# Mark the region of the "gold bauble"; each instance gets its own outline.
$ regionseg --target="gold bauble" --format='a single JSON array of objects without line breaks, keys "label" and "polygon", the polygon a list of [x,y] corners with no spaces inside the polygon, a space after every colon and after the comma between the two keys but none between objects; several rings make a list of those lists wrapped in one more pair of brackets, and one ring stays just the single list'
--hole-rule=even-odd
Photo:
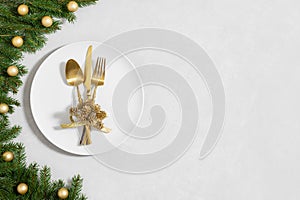
[{"label": "gold bauble", "polygon": [[64,199],[68,198],[69,193],[67,188],[61,188],[59,189],[57,194],[60,199]]},{"label": "gold bauble", "polygon": [[18,68],[15,66],[9,66],[7,69],[7,74],[10,76],[17,76],[19,72]]},{"label": "gold bauble", "polygon": [[28,6],[24,4],[20,4],[22,5],[19,5],[17,11],[19,15],[23,16],[28,14],[29,10]]},{"label": "gold bauble", "polygon": [[28,188],[27,184],[23,183],[21,183],[17,186],[17,190],[19,194],[23,195],[27,193],[28,189]]},{"label": "gold bauble", "polygon": [[12,153],[13,152],[7,151],[3,153],[2,156],[2,157],[5,162],[9,162],[13,160],[14,158],[14,154]]},{"label": "gold bauble", "polygon": [[9,110],[9,106],[8,105],[4,103],[0,103],[0,114],[6,114]]},{"label": "gold bauble", "polygon": [[44,16],[41,21],[41,22],[44,27],[48,27],[52,26],[53,22],[53,19],[49,16]]},{"label": "gold bauble", "polygon": [[67,7],[68,11],[73,12],[77,11],[78,10],[78,6],[77,2],[73,1],[70,1],[67,5]]},{"label": "gold bauble", "polygon": [[23,42],[23,38],[19,36],[14,36],[16,37],[13,37],[12,41],[11,41],[14,47],[21,47],[22,46],[24,41]]}]

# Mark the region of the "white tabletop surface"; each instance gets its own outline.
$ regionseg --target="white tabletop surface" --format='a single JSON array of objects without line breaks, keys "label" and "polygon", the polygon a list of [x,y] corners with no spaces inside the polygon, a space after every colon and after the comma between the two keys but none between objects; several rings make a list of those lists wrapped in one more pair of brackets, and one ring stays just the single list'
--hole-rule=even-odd
[{"label": "white tabletop surface", "polygon": [[[18,94],[23,106],[12,115],[12,123],[19,124],[23,127],[23,132],[16,140],[25,143],[28,162],[35,161],[42,165],[50,165],[54,179],[61,178],[67,180],[75,174],[81,174],[84,179],[84,192],[90,199],[123,200],[180,200],[264,200],[268,199],[279,200],[290,200],[299,199],[300,163],[300,133],[299,119],[300,63],[299,57],[300,47],[300,2],[291,0],[264,1],[252,0],[179,0],[149,1],[133,0],[129,1],[111,0],[102,0],[95,5],[77,11],[77,22],[73,24],[65,23],[60,31],[49,36],[47,45],[35,54],[25,55],[23,64],[29,67],[30,73],[24,77],[24,85]],[[117,171],[103,165],[92,157],[77,156],[68,154],[54,146],[38,131],[33,120],[28,117],[30,85],[35,71],[46,56],[62,45],[87,40],[101,42],[123,32],[146,27],[152,27],[172,30],[186,35],[204,48],[215,64],[222,78],[226,95],[226,119],[222,136],[213,152],[203,160],[199,160],[199,151],[204,137],[199,136],[182,158],[169,167],[154,173],[134,175]]]}]

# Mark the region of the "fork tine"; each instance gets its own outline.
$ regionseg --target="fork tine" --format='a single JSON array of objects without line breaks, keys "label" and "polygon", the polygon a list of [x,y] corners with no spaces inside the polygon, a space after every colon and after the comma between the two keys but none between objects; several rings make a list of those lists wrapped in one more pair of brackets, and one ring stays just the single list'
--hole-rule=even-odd
[{"label": "fork tine", "polygon": [[96,78],[98,69],[99,62],[99,58],[98,56],[96,63],[95,68],[92,75],[92,78]]},{"label": "fork tine", "polygon": [[106,62],[106,58],[104,58],[103,61],[103,73],[101,75],[101,80],[103,80],[104,82],[105,76],[105,72]]},{"label": "fork tine", "polygon": [[97,78],[100,79],[101,75],[103,70],[102,71],[103,59],[104,58],[100,58],[99,69]]},{"label": "fork tine", "polygon": [[103,58],[101,57],[102,58],[98,58],[100,59],[97,73],[97,79],[100,79],[102,72],[102,68]]},{"label": "fork tine", "polygon": [[103,59],[101,56],[100,61],[99,71],[98,78],[100,78],[103,70],[102,67],[103,63]]}]

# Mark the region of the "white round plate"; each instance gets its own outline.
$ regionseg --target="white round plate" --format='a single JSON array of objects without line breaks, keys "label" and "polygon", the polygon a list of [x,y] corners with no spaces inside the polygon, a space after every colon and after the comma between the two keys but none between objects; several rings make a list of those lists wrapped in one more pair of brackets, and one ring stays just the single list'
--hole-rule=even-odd
[{"label": "white round plate", "polygon": [[[94,155],[106,152],[118,146],[126,140],[128,136],[121,131],[114,121],[112,105],[112,98],[114,90],[119,80],[130,71],[134,70],[132,65],[124,55],[111,62],[109,59],[112,53],[118,53],[112,48],[101,45],[101,49],[97,48],[101,44],[97,42],[86,41],[70,44],[62,47],[54,52],[46,58],[37,71],[32,83],[30,96],[31,110],[35,121],[42,134],[52,143],[61,149],[70,153],[81,155]],[[63,129],[59,126],[63,123],[69,123],[69,110],[71,106],[75,106],[76,92],[75,88],[66,84],[65,77],[65,64],[70,59],[76,59],[84,72],[84,67],[86,52],[89,45],[93,46],[93,60],[93,67],[98,56],[107,58],[107,67],[104,87],[99,88],[97,94],[96,103],[100,104],[102,109],[107,112],[108,117],[103,121],[106,127],[112,128],[111,134],[106,134],[92,129],[92,145],[80,146],[79,143],[83,128]],[[140,110],[142,103],[142,93],[139,98],[135,98],[137,108],[130,114],[135,122],[139,117]],[[139,85],[139,77],[133,80],[133,84]],[[84,90],[83,86],[80,86],[81,93],[83,94]]]}]

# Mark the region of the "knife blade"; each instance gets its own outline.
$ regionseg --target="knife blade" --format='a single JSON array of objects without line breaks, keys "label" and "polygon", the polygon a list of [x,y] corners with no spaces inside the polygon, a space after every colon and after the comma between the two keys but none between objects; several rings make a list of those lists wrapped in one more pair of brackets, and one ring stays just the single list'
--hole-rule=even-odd
[{"label": "knife blade", "polygon": [[86,56],[85,66],[84,75],[84,85],[87,91],[87,96],[89,100],[91,97],[91,79],[92,63],[92,46],[91,44],[88,48]]}]

